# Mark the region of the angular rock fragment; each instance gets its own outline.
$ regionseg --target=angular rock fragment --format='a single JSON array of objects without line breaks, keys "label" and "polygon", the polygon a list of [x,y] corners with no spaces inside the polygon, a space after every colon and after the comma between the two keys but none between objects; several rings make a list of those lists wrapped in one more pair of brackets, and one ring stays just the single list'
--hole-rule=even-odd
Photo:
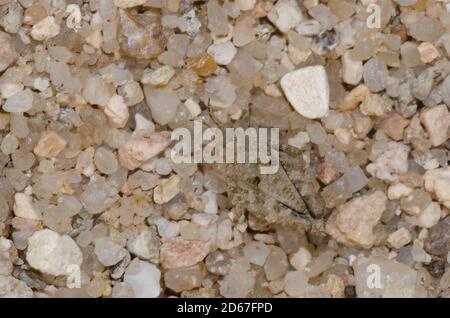
[{"label": "angular rock fragment", "polygon": [[139,59],[149,59],[154,58],[163,52],[166,44],[166,39],[161,26],[160,16],[152,13],[136,14],[120,9],[119,14],[120,23],[119,30],[119,43],[122,50],[129,56]]},{"label": "angular rock fragment", "polygon": [[160,251],[160,256],[161,262],[164,267],[169,269],[174,268],[184,267],[191,266],[201,261],[208,255],[210,246],[210,242],[204,241],[194,241],[179,239],[171,239],[165,241],[162,245]]},{"label": "angular rock fragment", "polygon": [[30,266],[44,273],[56,276],[61,275],[69,275],[73,270],[73,266],[81,266],[83,259],[81,251],[73,239],[67,235],[61,235],[53,231],[46,229],[35,232],[28,240],[28,250],[27,248],[26,258]]},{"label": "angular rock fragment", "polygon": [[56,157],[66,146],[67,142],[55,132],[51,131],[46,131],[41,134],[40,138],[36,146],[34,147],[33,152],[38,156],[50,158]]},{"label": "angular rock fragment", "polygon": [[340,243],[351,246],[356,246],[367,249],[372,247],[376,239],[373,230],[374,226],[378,223],[386,207],[387,199],[386,195],[381,190],[373,193],[356,198],[338,207],[329,218],[326,224],[326,232]]},{"label": "angular rock fragment", "polygon": [[437,198],[442,204],[448,208],[450,208],[450,167],[446,167],[448,168],[443,168],[431,170],[427,171],[424,176],[424,185],[426,190],[430,192],[435,194]]},{"label": "angular rock fragment", "polygon": [[118,155],[120,164],[124,167],[130,170],[134,170],[146,161],[152,158],[167,148],[171,143],[171,133],[167,131],[148,133],[143,131],[134,136],[119,149]]},{"label": "angular rock fragment", "polygon": [[130,285],[134,293],[134,297],[141,298],[154,298],[158,297],[161,291],[160,283],[161,273],[159,269],[154,265],[144,261],[142,261],[137,258],[135,258],[130,264],[127,269],[124,276],[124,282]]},{"label": "angular rock fragment", "polygon": [[267,16],[272,23],[274,23],[277,28],[282,32],[287,32],[291,29],[295,27],[303,18],[303,16],[296,2],[292,0],[279,0],[273,7]]},{"label": "angular rock fragment", "polygon": [[0,275],[0,298],[32,298],[34,294],[33,293],[32,289],[28,287],[26,283],[11,276]]},{"label": "angular rock fragment", "polygon": [[380,155],[375,161],[367,166],[366,170],[372,175],[378,178],[383,180],[394,181],[398,179],[398,175],[405,174],[408,170],[408,159],[409,147],[401,143],[393,142],[389,142],[387,146],[387,150]]},{"label": "angular rock fragment", "polygon": [[420,118],[428,133],[428,136],[433,146],[438,146],[446,142],[448,138],[448,132],[450,125],[450,113],[446,105],[440,105],[427,109],[421,113]]}]

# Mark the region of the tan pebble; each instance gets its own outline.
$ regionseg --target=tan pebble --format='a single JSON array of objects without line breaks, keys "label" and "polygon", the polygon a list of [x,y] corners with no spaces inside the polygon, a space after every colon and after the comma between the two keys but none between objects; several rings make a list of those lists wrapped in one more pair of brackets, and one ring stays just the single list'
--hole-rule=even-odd
[{"label": "tan pebble", "polygon": [[7,113],[0,113],[0,130],[4,130],[8,124],[9,124],[11,115]]},{"label": "tan pebble", "polygon": [[51,131],[46,131],[42,133],[40,138],[37,144],[34,148],[33,151],[36,155],[48,158],[52,158],[57,156],[66,146],[67,142],[55,132]]},{"label": "tan pebble", "polygon": [[60,27],[56,22],[54,17],[50,16],[48,16],[32,27],[30,34],[33,39],[37,41],[43,41],[54,37],[60,33]]},{"label": "tan pebble", "polygon": [[440,54],[436,47],[432,44],[427,42],[422,42],[417,48],[419,52],[420,56],[420,60],[425,64],[430,63],[439,57],[440,57]]},{"label": "tan pebble", "polygon": [[345,288],[345,284],[344,280],[340,277],[334,274],[330,274],[328,277],[326,284],[326,288],[332,297],[341,298],[345,296],[344,292]]},{"label": "tan pebble", "polygon": [[180,239],[171,239],[164,242],[161,247],[160,253],[160,257],[163,267],[170,269],[173,268],[185,267],[193,265],[203,260],[209,252],[210,243],[205,241],[191,241]]},{"label": "tan pebble", "polygon": [[428,133],[429,140],[430,140],[433,146],[438,146],[446,142],[448,138],[448,130],[450,126],[450,113],[446,105],[441,105],[426,109],[426,110],[421,113],[420,118]]},{"label": "tan pebble", "polygon": [[366,96],[366,97],[360,106],[360,109],[363,114],[369,116],[383,117],[392,110],[391,106],[384,98],[379,95],[375,94],[370,94],[372,95]]},{"label": "tan pebble", "polygon": [[105,115],[108,117],[109,123],[112,128],[121,128],[125,127],[128,121],[129,117],[129,113],[128,108],[122,96],[115,94],[110,100],[104,110]]},{"label": "tan pebble", "polygon": [[409,122],[410,121],[406,119],[397,113],[392,113],[384,120],[382,126],[382,130],[391,138],[396,141],[402,140],[403,139],[403,135],[404,129],[408,126]]},{"label": "tan pebble", "polygon": [[342,102],[338,105],[337,110],[340,111],[351,111],[357,108],[362,101],[368,96],[371,94],[369,88],[365,85],[361,84],[348,93]]},{"label": "tan pebble", "polygon": [[18,56],[18,55],[12,42],[12,39],[10,35],[4,32],[0,31],[0,44],[1,42],[0,51],[0,72],[4,71],[5,69],[15,61]]},{"label": "tan pebble", "polygon": [[375,234],[373,233],[373,229],[380,219],[386,207],[387,199],[386,195],[381,190],[376,192],[358,197],[338,207],[331,215],[326,224],[326,232],[339,242],[345,245],[361,247],[367,249],[372,247],[376,240]]},{"label": "tan pebble", "polygon": [[339,178],[340,174],[337,170],[332,164],[326,162],[319,165],[318,166],[316,170],[317,176],[317,177],[320,181],[326,185],[327,185],[336,180]]},{"label": "tan pebble", "polygon": [[411,242],[411,235],[408,229],[402,227],[389,235],[387,239],[387,241],[392,248],[398,249],[406,245]]},{"label": "tan pebble", "polygon": [[178,175],[174,175],[170,177],[171,178],[161,180],[161,182],[154,190],[153,199],[154,197],[154,202],[158,204],[163,204],[170,201],[172,199],[180,192],[180,183],[181,179]]},{"label": "tan pebble", "polygon": [[136,135],[131,139],[118,151],[120,164],[124,167],[130,170],[136,169],[138,167],[143,163],[157,155],[169,146],[171,142],[171,133],[167,131],[161,131],[163,132],[144,133]]}]

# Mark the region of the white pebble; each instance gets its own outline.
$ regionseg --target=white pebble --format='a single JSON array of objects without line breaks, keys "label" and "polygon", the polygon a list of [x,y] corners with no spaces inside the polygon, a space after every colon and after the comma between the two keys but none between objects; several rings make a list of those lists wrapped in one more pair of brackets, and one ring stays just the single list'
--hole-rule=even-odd
[{"label": "white pebble", "polygon": [[296,1],[292,0],[279,0],[273,7],[267,16],[270,21],[275,24],[275,25],[280,31],[284,33],[289,31],[290,29],[295,27],[303,18],[302,14],[300,10]]},{"label": "white pebble", "polygon": [[159,269],[154,265],[148,262],[142,261],[137,258],[135,258],[130,264],[127,269],[124,276],[124,282],[130,284],[134,292],[134,296],[138,298],[155,298],[159,296],[160,292],[160,283],[161,273]]},{"label": "white pebble", "polygon": [[196,102],[191,98],[190,98],[186,100],[184,104],[189,112],[191,116],[191,118],[194,118],[198,116],[201,112],[201,108],[197,102]]},{"label": "white pebble", "polygon": [[129,118],[129,113],[127,105],[126,105],[122,96],[115,94],[109,101],[107,105],[104,109],[104,113],[108,118],[110,126],[114,128],[122,128],[126,125]]},{"label": "white pebble", "polygon": [[256,3],[256,0],[236,0],[236,3],[241,11],[245,11],[252,10],[254,7]]},{"label": "white pebble", "polygon": [[69,29],[72,29],[76,27],[80,24],[82,16],[81,15],[80,7],[76,4],[69,4],[66,9],[66,13],[69,13],[69,15],[66,19],[66,24]]},{"label": "white pebble", "polygon": [[30,110],[32,108],[33,104],[33,94],[31,90],[29,89],[25,89],[25,90],[18,92],[6,100],[5,104],[3,105],[3,109],[5,112],[16,113],[26,112]]},{"label": "white pebble", "polygon": [[235,56],[237,52],[237,50],[232,42],[228,41],[227,42],[221,43],[212,44],[208,49],[207,51],[213,58],[217,64],[222,65],[227,65],[232,61]]},{"label": "white pebble", "polygon": [[26,258],[30,266],[44,273],[56,276],[70,274],[72,266],[80,266],[83,260],[82,254],[80,249],[72,238],[67,235],[60,235],[57,233],[48,229],[44,229],[36,232],[28,239],[28,249],[26,254]]},{"label": "white pebble", "polygon": [[150,84],[156,86],[163,86],[168,84],[170,80],[175,74],[175,70],[171,66],[165,65],[155,70],[152,70],[144,72],[141,82],[144,84]]},{"label": "white pebble", "polygon": [[287,98],[296,111],[304,117],[312,119],[324,117],[328,114],[329,108],[329,88],[327,75],[324,67],[319,65],[299,69],[284,75],[280,82],[282,88]]},{"label": "white pebble", "polygon": [[31,196],[24,193],[16,193],[14,197],[15,201],[13,209],[16,216],[22,218],[30,220],[42,220],[42,214],[33,203],[33,200]]},{"label": "white pebble", "polygon": [[33,26],[30,34],[33,39],[37,41],[43,41],[54,37],[60,33],[60,27],[56,22],[54,17],[50,16],[48,16]]}]

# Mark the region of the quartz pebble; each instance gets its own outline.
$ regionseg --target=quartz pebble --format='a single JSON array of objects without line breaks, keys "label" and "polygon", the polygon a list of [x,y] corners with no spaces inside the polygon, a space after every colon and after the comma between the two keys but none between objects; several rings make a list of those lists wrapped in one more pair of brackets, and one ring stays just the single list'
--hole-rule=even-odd
[{"label": "quartz pebble", "polygon": [[245,11],[252,10],[254,7],[257,1],[255,0],[237,0],[236,2],[238,6],[241,11]]},{"label": "quartz pebble", "polygon": [[305,248],[304,247],[300,247],[300,248],[296,253],[291,256],[290,261],[291,265],[298,271],[305,271],[308,265],[311,261],[312,260],[312,256],[310,252]]},{"label": "quartz pebble", "polygon": [[392,108],[388,103],[388,102],[378,95],[374,94],[371,94],[365,98],[360,107],[362,113],[369,116],[373,116],[382,117],[386,115]]},{"label": "quartz pebble", "polygon": [[450,208],[450,169],[448,166],[447,168],[443,168],[431,170],[427,171],[424,176],[424,185],[426,190],[435,194],[437,198],[442,204],[448,208]]},{"label": "quartz pebble", "polygon": [[22,281],[11,276],[0,275],[0,298],[33,298],[33,293],[32,289],[28,287],[26,283]]},{"label": "quartz pebble", "polygon": [[223,43],[216,43],[210,46],[207,51],[213,58],[217,64],[222,65],[228,65],[232,61],[235,56],[237,52],[237,50],[233,44],[232,42],[227,42]]},{"label": "quartz pebble", "polygon": [[433,44],[425,42],[424,42],[418,46],[418,50],[420,55],[420,59],[424,64],[430,63],[440,56],[439,52]]},{"label": "quartz pebble", "polygon": [[3,106],[3,110],[7,112],[16,113],[26,112],[30,110],[32,108],[33,104],[33,94],[31,90],[30,89],[26,89],[18,92],[8,98],[6,102]]},{"label": "quartz pebble", "polygon": [[102,237],[95,241],[95,253],[97,257],[101,264],[105,266],[111,266],[116,264],[122,260],[127,254],[127,250],[113,242],[110,238]]},{"label": "quartz pebble", "polygon": [[30,266],[44,273],[56,276],[61,275],[70,275],[73,266],[80,266],[83,260],[83,257],[80,249],[71,237],[67,235],[61,235],[53,231],[46,229],[33,233],[28,240],[28,248],[26,254],[26,258]]},{"label": "quartz pebble", "polygon": [[361,61],[355,61],[353,60],[348,52],[347,52],[343,55],[342,60],[342,78],[345,83],[353,85],[356,85],[361,81],[363,73],[363,65]]},{"label": "quartz pebble", "polygon": [[155,298],[159,296],[161,291],[160,281],[161,275],[160,270],[154,265],[150,263],[140,260],[136,258],[130,264],[126,270],[124,277],[124,282],[129,284],[133,292],[133,296],[137,298]]},{"label": "quartz pebble", "polygon": [[389,142],[387,145],[387,150],[382,154],[372,163],[367,166],[367,171],[372,175],[378,178],[383,180],[394,181],[398,179],[398,175],[406,173],[408,170],[408,160],[409,147],[401,143],[393,142]]},{"label": "quartz pebble", "polygon": [[428,136],[433,146],[438,146],[446,142],[448,138],[448,130],[450,126],[450,113],[446,105],[441,105],[431,108],[427,109],[422,112],[420,117],[421,121],[428,132]]},{"label": "quartz pebble", "polygon": [[170,66],[162,66],[156,70],[144,73],[143,78],[142,76],[141,82],[144,84],[150,84],[154,86],[163,86],[168,84],[170,80],[175,74],[175,70]]},{"label": "quartz pebble", "polygon": [[145,132],[140,133],[129,140],[124,146],[119,149],[118,156],[120,164],[124,167],[130,170],[134,170],[146,161],[152,158],[161,152],[170,145],[171,141],[170,134],[169,132],[164,131],[162,132],[153,132],[149,133]]},{"label": "quartz pebble", "polygon": [[0,31],[0,41],[2,45],[0,49],[0,72],[4,71],[9,65],[15,61],[18,56],[16,50],[11,41],[11,36],[4,32]]},{"label": "quartz pebble", "polygon": [[154,263],[159,263],[159,253],[160,243],[155,231],[144,231],[139,234],[135,239],[129,242],[128,246],[128,250],[133,254],[144,260],[149,260]]},{"label": "quartz pebble", "polygon": [[125,127],[129,118],[129,113],[127,105],[126,105],[123,97],[119,95],[113,95],[109,101],[104,110],[105,115],[107,116],[111,127],[116,128],[121,128]]},{"label": "quartz pebble", "polygon": [[[120,26],[119,29],[119,42],[122,49],[127,55],[140,59],[148,59],[156,57],[164,50],[166,43],[166,39],[162,31],[160,20],[160,16],[151,13],[137,14],[133,14],[120,8],[119,13]],[[129,1],[118,1],[124,3]]]},{"label": "quartz pebble", "polygon": [[66,147],[67,143],[64,139],[55,132],[51,131],[47,131],[42,133],[39,140],[37,144],[34,148],[33,151],[36,155],[48,158],[51,158],[55,157]]},{"label": "quartz pebble", "polygon": [[280,84],[287,98],[296,111],[303,116],[307,118],[320,118],[326,116],[329,110],[329,91],[327,75],[325,69],[321,66],[312,66],[297,70],[287,74],[281,79]]},{"label": "quartz pebble", "polygon": [[16,193],[14,197],[15,201],[14,206],[14,214],[18,217],[30,220],[42,220],[42,214],[40,210],[33,203],[33,199],[31,196],[24,193]]},{"label": "quartz pebble", "polygon": [[389,235],[387,239],[388,243],[394,248],[398,249],[406,245],[411,242],[411,235],[407,228],[402,227]]},{"label": "quartz pebble", "polygon": [[201,261],[205,258],[209,251],[210,242],[204,241],[191,241],[180,239],[171,239],[166,241],[161,245],[160,254],[160,258],[162,265],[166,268],[175,268],[191,266]]},{"label": "quartz pebble", "polygon": [[269,248],[262,242],[250,242],[243,248],[244,254],[251,263],[261,266],[263,266],[269,253]]},{"label": "quartz pebble", "polygon": [[172,199],[179,193],[180,189],[180,182],[181,180],[179,176],[175,175],[171,177],[170,178],[161,180],[160,184],[154,189],[154,193],[153,198],[155,203],[159,204],[163,204],[168,202]]},{"label": "quartz pebble", "polygon": [[291,29],[295,27],[303,18],[303,16],[296,2],[292,0],[279,0],[273,7],[267,16],[272,23],[274,23],[281,32],[287,32]]},{"label": "quartz pebble", "polygon": [[383,192],[378,191],[373,193],[356,198],[338,207],[329,218],[326,225],[326,229],[329,234],[338,241],[344,244],[358,246],[367,249],[373,246],[376,239],[373,230],[374,226],[378,223],[386,207],[387,198]]},{"label": "quartz pebble", "polygon": [[33,26],[31,30],[30,34],[33,39],[37,41],[42,41],[50,39],[56,36],[60,33],[60,27],[53,16],[48,16]]}]

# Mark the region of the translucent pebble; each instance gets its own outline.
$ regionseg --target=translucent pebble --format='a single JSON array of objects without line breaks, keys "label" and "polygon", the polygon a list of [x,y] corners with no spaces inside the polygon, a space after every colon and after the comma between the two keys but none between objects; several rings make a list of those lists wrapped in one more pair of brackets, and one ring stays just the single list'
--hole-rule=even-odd
[{"label": "translucent pebble", "polygon": [[110,100],[113,95],[114,91],[114,87],[109,83],[105,81],[99,76],[90,76],[87,80],[84,86],[83,91],[83,97],[90,103],[96,105],[106,106]]},{"label": "translucent pebble", "polygon": [[11,135],[13,134],[9,134],[5,136],[1,142],[0,149],[5,155],[9,155],[13,153],[18,147],[19,146],[19,142],[15,135]]},{"label": "translucent pebble", "polygon": [[194,265],[194,266],[176,269],[170,269],[164,273],[164,280],[166,287],[176,292],[181,292],[186,290],[190,290],[197,287],[201,287],[202,279],[205,274],[199,265]]},{"label": "translucent pebble", "polygon": [[429,42],[433,43],[437,41],[444,32],[440,22],[436,19],[428,16],[424,16],[416,22],[409,25],[408,29],[408,33],[418,41]]},{"label": "translucent pebble", "polygon": [[310,141],[315,144],[320,145],[325,144],[327,141],[327,134],[326,132],[320,124],[321,123],[314,122],[313,123],[308,125],[306,128]]},{"label": "translucent pebble", "polygon": [[254,241],[247,243],[243,249],[244,255],[246,256],[250,263],[257,264],[255,265],[263,266],[268,256],[270,251],[268,247],[262,242],[258,241]]},{"label": "translucent pebble", "polygon": [[6,100],[5,104],[3,106],[3,110],[10,113],[15,112],[15,113],[26,112],[30,110],[32,108],[33,104],[33,94],[31,90],[27,88],[25,90],[18,92]]},{"label": "translucent pebble", "polygon": [[159,158],[161,159],[157,159],[155,163],[155,171],[160,175],[166,176],[164,175],[169,175],[172,170],[171,160],[167,158]]},{"label": "translucent pebble", "polygon": [[123,281],[131,286],[135,297],[140,298],[154,298],[158,297],[161,291],[160,282],[161,277],[161,273],[159,269],[154,265],[150,263],[135,258],[130,264],[126,270]]},{"label": "translucent pebble", "polygon": [[109,238],[104,237],[96,240],[95,243],[95,253],[101,263],[105,266],[111,266],[116,264],[123,259],[126,255],[128,253],[126,249],[118,245]]},{"label": "translucent pebble", "polygon": [[98,170],[103,173],[109,175],[114,174],[118,169],[118,162],[115,154],[110,150],[104,147],[100,147],[96,149],[94,159],[95,164]]},{"label": "translucent pebble", "polygon": [[229,30],[228,21],[226,11],[222,8],[217,0],[210,0],[207,4],[208,23],[208,27],[211,32],[217,35],[226,35]]},{"label": "translucent pebble", "polygon": [[154,119],[157,123],[161,125],[165,125],[170,122],[175,116],[178,105],[180,102],[178,97],[176,93],[171,91],[172,90],[155,88],[148,86],[144,86],[144,92],[147,103],[151,109],[152,115]]},{"label": "translucent pebble", "polygon": [[363,71],[363,75],[364,81],[367,87],[373,92],[377,92],[381,91],[386,88],[387,80],[389,73],[386,63],[376,58],[373,58],[364,64]]},{"label": "translucent pebble", "polygon": [[280,247],[274,246],[270,246],[270,252],[268,256],[264,265],[264,269],[265,273],[267,279],[272,281],[279,279],[283,277],[287,271],[288,267],[288,262],[287,257],[284,251]]},{"label": "translucent pebble", "polygon": [[[13,34],[18,33],[20,29],[23,15],[23,9],[17,1],[7,1],[8,4],[3,6],[5,11],[2,11],[2,16],[0,20],[0,23],[6,32]],[[1,3],[2,5],[5,3]]]}]

